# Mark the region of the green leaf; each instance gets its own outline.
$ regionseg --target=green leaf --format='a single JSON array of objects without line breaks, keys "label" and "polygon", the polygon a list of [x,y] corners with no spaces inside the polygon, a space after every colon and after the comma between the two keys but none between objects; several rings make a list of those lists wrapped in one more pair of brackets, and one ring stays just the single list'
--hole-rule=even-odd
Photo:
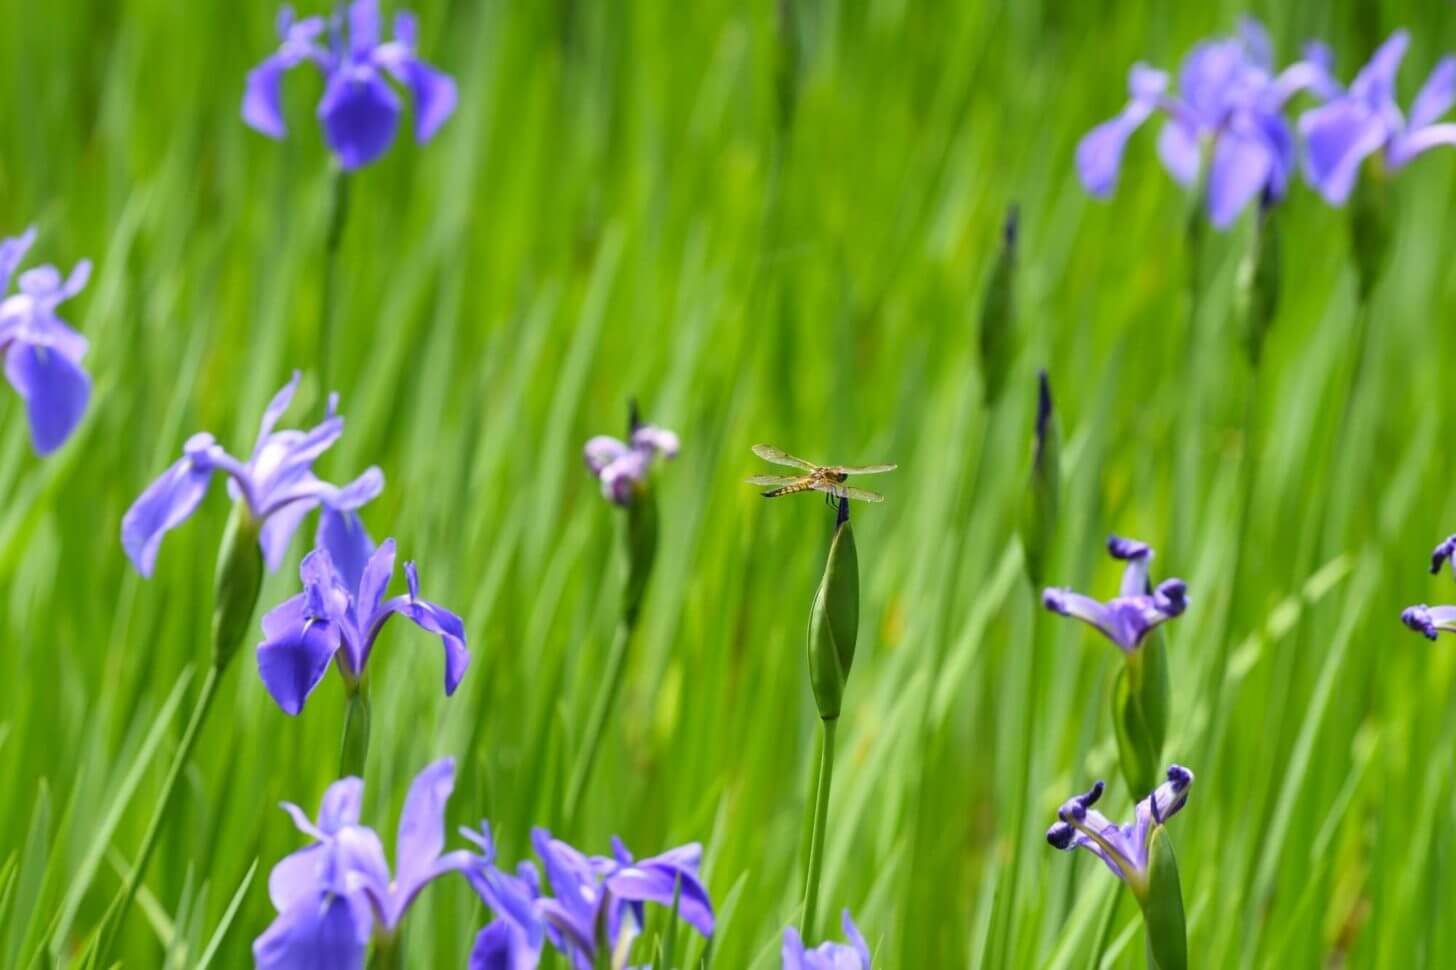
[{"label": "green leaf", "polygon": [[1141,903],[1144,917],[1150,970],[1187,970],[1187,936],[1179,873],[1171,841],[1164,826],[1158,825],[1152,831],[1149,844],[1149,870],[1148,891]]}]

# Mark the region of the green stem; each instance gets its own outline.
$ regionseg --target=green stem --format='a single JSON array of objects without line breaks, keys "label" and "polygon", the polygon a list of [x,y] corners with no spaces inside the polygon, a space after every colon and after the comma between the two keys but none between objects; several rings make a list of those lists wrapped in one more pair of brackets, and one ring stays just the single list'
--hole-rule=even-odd
[{"label": "green stem", "polygon": [[1011,828],[1016,844],[1005,897],[1010,914],[1000,929],[1000,938],[993,941],[992,966],[1009,965],[1005,958],[1014,936],[1019,877],[1028,849],[1041,843],[1033,834],[1036,825],[1028,825],[1028,810],[1032,797],[1032,763],[1035,755],[1033,739],[1037,724],[1036,707],[1039,682],[1039,630],[1043,611],[1037,590],[1033,588],[1032,624],[1029,638],[1030,654],[1028,658],[1022,710],[1021,747],[1017,754],[1020,768]]},{"label": "green stem", "polygon": [[837,719],[821,720],[823,739],[817,796],[813,808],[814,820],[804,898],[801,934],[807,944],[812,945],[817,938],[815,924],[826,836],[828,811],[832,782]]},{"label": "green stem", "polygon": [[577,761],[569,784],[564,816],[568,827],[574,822],[584,791],[589,783],[606,725],[614,709],[624,678],[628,650],[635,623],[630,619],[625,619],[619,624],[607,663],[607,668],[591,712],[581,754]]},{"label": "green stem", "polygon": [[322,301],[318,331],[318,364],[322,389],[327,393],[332,375],[330,364],[337,311],[337,264],[349,207],[349,175],[341,168],[335,167],[331,175],[329,220],[325,240]]},{"label": "green stem", "polygon": [[370,733],[372,715],[367,686],[361,682],[349,693],[346,704],[341,750],[339,777],[364,777]]},{"label": "green stem", "polygon": [[380,940],[375,945],[369,963],[370,970],[396,970],[403,966],[402,955],[402,949],[397,936],[391,936]]},{"label": "green stem", "polygon": [[135,898],[167,817],[170,806],[183,770],[189,759],[214,700],[223,674],[223,668],[216,665],[210,665],[189,721],[164,779],[159,797],[144,835],[139,853],[135,860],[117,903],[112,909],[106,930],[103,934],[98,965],[106,965],[109,952]]}]

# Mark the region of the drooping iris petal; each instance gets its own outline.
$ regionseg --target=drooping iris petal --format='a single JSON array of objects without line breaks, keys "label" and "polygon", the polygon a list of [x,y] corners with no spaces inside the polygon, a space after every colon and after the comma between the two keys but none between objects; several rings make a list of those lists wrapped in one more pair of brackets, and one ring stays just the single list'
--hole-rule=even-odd
[{"label": "drooping iris petal", "polygon": [[593,475],[600,475],[604,468],[628,452],[628,445],[618,439],[604,435],[598,435],[589,439],[584,446],[583,453],[586,464]]},{"label": "drooping iris petal", "polygon": [[365,64],[337,71],[330,76],[318,113],[328,143],[346,170],[357,169],[375,160],[387,150],[394,137],[401,108],[399,98],[373,67]]},{"label": "drooping iris petal", "polygon": [[1388,133],[1386,123],[1376,114],[1353,99],[1346,98],[1335,101],[1305,113],[1300,119],[1300,128],[1305,146],[1306,173],[1311,184],[1332,205],[1341,205],[1349,198],[1363,160],[1384,146]]},{"label": "drooping iris petal", "polygon": [[64,442],[83,416],[90,396],[91,380],[77,363],[55,348],[18,342],[11,346],[6,355],[5,370],[7,379],[25,402],[35,450],[41,455],[50,454]]},{"label": "drooping iris petal", "polygon": [[463,622],[460,617],[442,606],[418,598],[418,577],[413,563],[406,563],[405,569],[410,588],[409,597],[395,597],[380,606],[380,613],[394,612],[407,617],[423,629],[440,637],[445,654],[444,686],[447,695],[453,694],[469,664],[470,656],[466,646]]},{"label": "drooping iris petal", "polygon": [[694,874],[676,866],[646,864],[625,866],[613,873],[606,881],[607,888],[617,898],[633,902],[651,902],[669,908],[673,906],[676,894],[680,917],[705,936],[712,936],[715,921],[711,902],[705,889]]},{"label": "drooping iris petal", "polygon": [[1168,119],[1160,131],[1157,146],[1159,157],[1172,177],[1185,187],[1191,187],[1197,183],[1202,163],[1202,149],[1197,131],[1177,117]]},{"label": "drooping iris petal", "polygon": [[1275,162],[1267,142],[1256,133],[1230,130],[1217,140],[1211,164],[1208,188],[1209,217],[1216,228],[1226,228],[1232,224],[1248,203],[1258,195],[1268,184]]},{"label": "drooping iris petal", "polygon": [[450,76],[411,56],[403,65],[403,81],[410,90],[414,105],[414,134],[417,142],[423,144],[430,140],[454,112],[458,98],[456,83]]},{"label": "drooping iris petal", "polygon": [[281,139],[287,134],[287,127],[281,107],[281,83],[283,74],[296,63],[281,52],[269,57],[248,72],[242,106],[242,114],[244,122],[258,132],[276,139]]},{"label": "drooping iris petal", "polygon": [[122,544],[128,556],[143,577],[152,575],[161,541],[165,533],[190,517],[205,495],[212,473],[212,464],[204,459],[213,444],[212,436],[202,433],[189,440],[185,448],[186,454],[143,492],[126,513],[122,522]]},{"label": "drooping iris petal", "polygon": [[512,921],[504,918],[499,918],[487,925],[476,937],[469,959],[468,970],[535,970],[539,961],[539,947],[531,947],[524,930]]},{"label": "drooping iris petal", "polygon": [[307,697],[322,679],[341,644],[339,624],[309,617],[305,606],[306,596],[301,594],[288,600],[265,615],[263,623],[267,637],[257,648],[257,658],[260,676],[268,692],[288,715],[298,715]]},{"label": "drooping iris petal", "polygon": [[1408,128],[1419,129],[1435,123],[1456,103],[1456,57],[1447,56],[1442,59],[1431,72],[1412,104],[1408,120]]},{"label": "drooping iris petal", "polygon": [[290,907],[279,914],[265,932],[254,942],[253,953],[257,970],[358,970],[362,968],[369,929],[368,925],[360,926],[354,906],[347,897],[312,891],[296,899]]}]

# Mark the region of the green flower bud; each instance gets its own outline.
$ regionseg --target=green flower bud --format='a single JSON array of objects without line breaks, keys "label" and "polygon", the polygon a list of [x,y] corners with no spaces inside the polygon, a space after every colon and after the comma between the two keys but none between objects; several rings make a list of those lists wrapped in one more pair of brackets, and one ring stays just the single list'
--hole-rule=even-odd
[{"label": "green flower bud", "polygon": [[1186,928],[1179,873],[1171,841],[1164,826],[1156,825],[1151,833],[1149,844],[1147,891],[1138,899],[1144,917],[1149,970],[1186,970],[1188,964]]},{"label": "green flower bud", "polygon": [[808,658],[811,683],[820,715],[825,720],[837,719],[841,711],[843,693],[854,657],[859,619],[859,583],[857,553],[852,530],[848,519],[849,499],[840,497],[835,531],[830,547],[822,580],[816,592],[808,627]]},{"label": "green flower bud", "polygon": [[1026,573],[1033,590],[1040,590],[1044,582],[1045,564],[1051,550],[1057,515],[1060,465],[1059,435],[1055,419],[1047,374],[1045,370],[1039,373],[1038,404],[1032,468],[1021,516],[1021,535]]},{"label": "green flower bud", "polygon": [[1119,672],[1112,695],[1113,721],[1123,775],[1133,796],[1152,790],[1156,786],[1161,770],[1161,758],[1166,735],[1170,688],[1166,661],[1167,647],[1161,631],[1154,631],[1140,648],[1127,654],[1125,664]]},{"label": "green flower bud", "polygon": [[219,670],[225,669],[235,652],[248,635],[252,616],[258,600],[264,571],[264,564],[259,543],[259,528],[243,502],[237,502],[234,506],[226,527],[218,557],[215,581],[213,624],[213,664]]},{"label": "green flower bud", "polygon": [[989,408],[999,400],[1014,356],[1015,284],[1018,231],[1018,210],[1014,204],[1009,210],[1004,224],[1002,245],[983,300],[980,322],[980,351],[984,385],[984,402]]}]

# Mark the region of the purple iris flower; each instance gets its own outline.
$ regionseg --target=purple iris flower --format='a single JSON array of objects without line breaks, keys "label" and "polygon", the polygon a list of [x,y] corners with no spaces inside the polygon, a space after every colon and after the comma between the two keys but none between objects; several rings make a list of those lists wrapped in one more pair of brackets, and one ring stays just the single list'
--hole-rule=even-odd
[{"label": "purple iris flower", "polygon": [[229,476],[228,491],[235,501],[243,503],[253,522],[259,527],[259,540],[268,568],[275,571],[282,562],[292,536],[308,512],[321,505],[344,512],[358,508],[378,495],[384,485],[382,471],[373,466],[348,485],[339,487],[316,478],[311,464],[341,436],[344,420],[335,413],[338,396],[332,394],[324,421],[310,431],[273,429],[291,402],[301,376],[296,371],[288,384],[277,393],[266,408],[252,454],[245,463],[231,456],[206,432],[195,434],[184,444],[184,456],[143,492],[122,520],[122,543],[127,554],[143,577],[150,577],[163,536],[191,516],[204,498],[216,470]]},{"label": "purple iris flower", "polygon": [[476,844],[482,851],[466,874],[472,886],[496,916],[477,936],[468,963],[470,970],[533,970],[538,965],[547,927],[537,911],[537,902],[541,896],[539,875],[531,864],[522,862],[514,875],[496,868],[496,849],[488,823],[482,822],[479,832],[463,828],[460,833]]},{"label": "purple iris flower", "polygon": [[782,950],[782,970],[871,970],[871,956],[864,939],[851,918],[849,910],[845,909],[842,914],[842,925],[849,945],[826,941],[813,949],[806,949],[798,931],[792,927],[786,928]]},{"label": "purple iris flower", "polygon": [[1163,824],[1183,807],[1194,779],[1192,772],[1176,764],[1168,768],[1166,781],[1136,805],[1134,822],[1120,827],[1091,807],[1099,800],[1104,790],[1104,782],[1098,781],[1087,793],[1075,796],[1062,804],[1058,812],[1059,820],[1047,831],[1047,841],[1056,848],[1069,851],[1079,846],[1093,852],[1140,897],[1146,894],[1148,873],[1148,844],[1153,828]]},{"label": "purple iris flower", "polygon": [[644,485],[654,457],[660,453],[671,460],[679,451],[679,439],[675,433],[655,426],[637,424],[635,419],[627,442],[602,434],[591,438],[584,447],[584,458],[589,469],[600,481],[604,497],[617,505],[624,506],[631,504],[637,493]]},{"label": "purple iris flower", "polygon": [[1158,139],[1158,154],[1169,174],[1187,188],[1198,184],[1204,161],[1204,143],[1213,144],[1207,183],[1208,214],[1215,227],[1227,229],[1255,196],[1277,201],[1285,194],[1295,162],[1294,139],[1282,112],[1287,101],[1302,88],[1330,92],[1327,49],[1310,44],[1304,59],[1275,74],[1270,37],[1257,19],[1242,18],[1238,36],[1213,39],[1196,45],[1183,62],[1174,91],[1169,74],[1138,62],[1129,72],[1129,103],[1118,116],[1093,128],[1079,143],[1076,154],[1077,173],[1087,191],[1097,198],[1109,198],[1116,187],[1126,140],[1156,112],[1167,116]]},{"label": "purple iris flower", "polygon": [[533,845],[542,860],[553,895],[536,901],[536,911],[545,925],[547,939],[570,958],[576,970],[590,970],[600,947],[612,952],[625,925],[628,932],[639,932],[644,922],[644,904],[650,902],[670,908],[676,896],[679,915],[707,938],[712,936],[715,920],[711,902],[699,876],[702,847],[695,842],[646,859],[636,861],[619,839],[613,838],[613,858],[589,857],[539,827],[532,832]]},{"label": "purple iris flower", "polygon": [[[408,90],[414,102],[414,130],[417,143],[427,143],[455,110],[458,94],[454,80],[416,57],[417,21],[413,13],[401,12],[395,16],[393,41],[382,42],[382,21],[377,0],[353,0],[342,24],[318,16],[295,20],[291,7],[281,8],[277,27],[282,42],[278,51],[249,73],[242,108],[243,120],[260,133],[282,139],[287,131],[280,103],[281,78],[288,70],[307,61],[314,64],[325,76],[325,90],[316,110],[327,142],[344,170],[358,169],[380,157],[392,144],[401,110],[400,97],[384,77],[391,76]],[[328,33],[329,44],[320,41]]]},{"label": "purple iris flower", "polygon": [[[444,687],[446,695],[453,694],[470,662],[462,619],[448,609],[420,598],[418,574],[414,562],[404,564],[409,594],[384,599],[393,574],[396,555],[394,539],[387,539],[374,551],[363,527],[355,522],[342,527],[331,526],[320,529],[322,544],[304,557],[300,569],[304,590],[267,613],[261,621],[266,637],[257,650],[259,672],[268,691],[285,712],[295,716],[334,660],[351,690],[357,687],[376,640],[386,621],[396,613],[407,617],[423,629],[440,637],[445,652]],[[330,513],[327,523],[343,518],[337,513]]]},{"label": "purple iris flower", "polygon": [[[1422,604],[1406,608],[1401,615],[1401,620],[1407,627],[1435,641],[1440,631],[1456,633],[1456,606],[1429,606]],[[1430,557],[1430,572],[1434,575],[1439,573],[1445,564],[1450,563],[1453,576],[1456,576],[1456,535],[1451,535],[1436,546]]]},{"label": "purple iris flower", "polygon": [[1331,204],[1342,205],[1351,193],[1364,158],[1383,150],[1385,163],[1392,170],[1399,169],[1419,154],[1438,145],[1456,145],[1456,124],[1437,122],[1456,102],[1456,57],[1445,56],[1431,72],[1412,105],[1408,118],[1403,115],[1395,99],[1395,77],[1409,44],[1409,34],[1403,29],[1392,34],[1355,78],[1347,91],[1333,90],[1326,103],[1303,114],[1298,124],[1306,146],[1306,173],[1310,182]]},{"label": "purple iris flower", "polygon": [[1096,628],[1126,652],[1133,652],[1156,626],[1183,613],[1187,607],[1186,584],[1180,579],[1167,579],[1153,588],[1148,575],[1148,563],[1153,557],[1153,550],[1145,543],[1110,535],[1107,545],[1109,553],[1116,559],[1126,561],[1119,596],[1105,603],[1064,588],[1049,588],[1043,591],[1043,605],[1053,612],[1083,620]]},{"label": "purple iris flower", "polygon": [[404,914],[424,886],[446,873],[467,870],[474,862],[474,854],[463,850],[444,853],[444,809],[454,786],[454,761],[447,757],[428,766],[413,780],[403,808],[397,836],[395,873],[392,878],[381,842],[374,830],[358,823],[364,783],[355,776],[331,784],[324,796],[317,821],[312,823],[300,808],[287,802],[283,806],[300,830],[314,839],[313,843],[279,861],[269,876],[269,895],[279,915],[254,943],[253,954],[258,970],[356,970],[363,967],[365,949],[370,940],[392,938]]},{"label": "purple iris flower", "polygon": [[63,281],[60,271],[50,264],[34,268],[19,275],[19,292],[5,298],[11,278],[35,240],[33,227],[21,235],[0,241],[0,348],[7,379],[25,402],[33,445],[39,455],[48,455],[59,447],[79,423],[90,397],[91,381],[80,364],[89,342],[56,315],[57,305],[81,292],[89,277],[91,264],[83,259]]}]

